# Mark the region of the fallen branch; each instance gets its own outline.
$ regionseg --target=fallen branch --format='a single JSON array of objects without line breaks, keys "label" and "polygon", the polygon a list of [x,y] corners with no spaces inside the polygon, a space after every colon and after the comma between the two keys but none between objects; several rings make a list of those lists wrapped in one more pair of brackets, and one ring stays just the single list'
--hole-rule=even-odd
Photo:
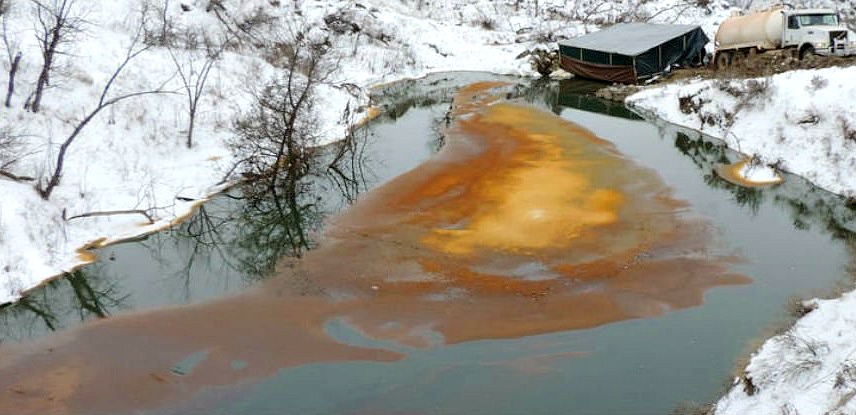
[{"label": "fallen branch", "polygon": [[7,171],[1,170],[0,171],[0,176],[6,177],[14,181],[20,182],[27,181],[32,181],[37,180],[33,177],[25,176],[19,176]]},{"label": "fallen branch", "polygon": [[126,210],[104,211],[98,211],[85,213],[77,215],[67,218],[67,222],[73,219],[80,218],[102,216],[108,216],[128,214],[138,214],[144,216],[148,220],[149,224],[153,224],[155,221],[149,213],[143,210],[134,209],[132,210]]}]

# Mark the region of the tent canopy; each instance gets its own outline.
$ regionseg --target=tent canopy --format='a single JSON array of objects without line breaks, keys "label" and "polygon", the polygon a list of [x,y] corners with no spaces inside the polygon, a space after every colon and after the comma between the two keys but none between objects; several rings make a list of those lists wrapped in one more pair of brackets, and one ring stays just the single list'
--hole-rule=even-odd
[{"label": "tent canopy", "polygon": [[673,25],[638,23],[615,24],[603,30],[579,37],[559,42],[559,46],[563,68],[582,77],[619,82],[634,82],[654,76],[674,64],[687,64],[703,52],[708,39],[699,26],[691,25]]}]

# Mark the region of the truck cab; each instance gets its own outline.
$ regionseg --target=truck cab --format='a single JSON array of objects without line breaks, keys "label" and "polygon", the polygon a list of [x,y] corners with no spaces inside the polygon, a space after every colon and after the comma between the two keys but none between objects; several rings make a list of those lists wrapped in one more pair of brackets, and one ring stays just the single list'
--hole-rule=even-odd
[{"label": "truck cab", "polygon": [[798,48],[800,58],[813,54],[828,56],[830,55],[847,56],[856,54],[856,34],[840,24],[838,16],[834,10],[828,9],[804,9],[800,10],[783,10],[784,27],[782,42],[782,47],[794,47]]}]

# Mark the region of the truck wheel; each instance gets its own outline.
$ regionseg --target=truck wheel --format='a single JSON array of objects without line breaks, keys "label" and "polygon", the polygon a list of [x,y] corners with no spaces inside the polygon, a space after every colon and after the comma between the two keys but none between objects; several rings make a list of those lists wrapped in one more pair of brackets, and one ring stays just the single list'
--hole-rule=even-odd
[{"label": "truck wheel", "polygon": [[731,56],[730,52],[721,51],[716,53],[714,61],[716,70],[725,70],[730,66],[731,62]]},{"label": "truck wheel", "polygon": [[806,57],[814,55],[815,50],[813,46],[809,45],[804,45],[799,51],[799,55],[798,55],[800,60],[804,60]]}]

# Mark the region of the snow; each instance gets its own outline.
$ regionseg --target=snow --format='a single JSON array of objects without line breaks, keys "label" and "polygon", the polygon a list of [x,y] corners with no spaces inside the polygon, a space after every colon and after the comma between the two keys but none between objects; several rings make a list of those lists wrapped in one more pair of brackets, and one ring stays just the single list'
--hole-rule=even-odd
[{"label": "snow", "polygon": [[627,98],[628,105],[643,113],[723,139],[727,145],[747,155],[756,156],[767,165],[774,164],[780,168],[808,179],[817,185],[835,193],[850,197],[856,196],[856,111],[852,104],[856,99],[856,85],[850,81],[856,78],[856,67],[793,71],[769,77],[745,80],[720,80],[688,81],[645,90]]},{"label": "snow", "polygon": [[738,171],[739,176],[748,182],[758,184],[778,183],[782,180],[781,176],[777,174],[775,169],[768,166],[760,165],[753,165],[745,162]]},{"label": "snow", "polygon": [[[201,101],[192,148],[186,148],[187,105],[168,50],[157,45],[133,60],[117,80],[112,96],[160,87],[177,93],[144,96],[121,102],[98,115],[71,146],[61,183],[47,202],[38,196],[32,182],[17,182],[0,176],[0,303],[17,300],[26,290],[92,259],[77,252],[86,245],[99,246],[170,226],[227,184],[225,174],[234,161],[226,144],[234,121],[250,108],[253,91],[278,74],[277,60],[252,47],[227,49],[213,69]],[[405,0],[317,1],[223,0],[235,21],[257,21],[270,32],[264,41],[274,41],[302,31],[308,38],[330,40],[332,73],[319,88],[320,145],[341,138],[351,124],[374,113],[367,93],[372,86],[441,71],[475,70],[526,76],[533,74],[526,60],[515,57],[537,46],[553,46],[556,38],[576,36],[622,20],[701,25],[712,40],[717,26],[734,9],[729,1],[631,0],[608,2],[589,0],[541,0],[537,13],[528,0],[518,9],[514,0],[471,0],[449,1]],[[856,67],[784,73],[770,78],[742,81],[694,80],[645,90],[629,98],[627,103],[642,112],[719,137],[741,152],[804,177],[833,192],[856,198],[856,107]],[[59,146],[83,116],[95,107],[103,86],[127,52],[145,0],[78,1],[88,24],[68,47],[38,115],[22,109],[34,86],[42,60],[35,40],[33,2],[17,0],[6,16],[8,39],[24,53],[11,108],[0,108],[0,131],[17,136],[19,161],[6,171],[43,180],[50,175]],[[738,384],[717,406],[719,414],[818,413],[833,409],[847,414],[856,411],[847,391],[856,373],[852,357],[856,334],[851,317],[856,309],[856,293],[834,300],[816,301],[817,309],[798,322],[792,332],[767,341],[745,370],[758,390],[749,397]],[[170,1],[167,12],[177,33],[191,33],[197,38],[221,39],[228,35],[205,0]],[[151,225],[139,214],[73,218],[86,212],[143,209],[156,220]],[[810,6],[833,5],[853,19],[852,3],[818,1]],[[752,181],[766,181],[775,173],[768,167],[745,174]],[[180,49],[176,58],[186,66],[199,57]],[[324,19],[339,17],[346,25],[336,28]],[[3,58],[4,73],[11,64]],[[355,116],[343,118],[346,108]]]},{"label": "snow", "polygon": [[812,300],[810,305],[817,308],[801,319],[788,331],[769,340],[754,355],[745,370],[756,390],[750,397],[740,380],[736,380],[736,385],[717,403],[716,414],[856,414],[856,402],[853,391],[856,380],[856,331],[853,311],[856,307],[856,292],[851,292],[836,300]]},{"label": "snow", "polygon": [[[770,77],[745,80],[692,80],[646,89],[627,98],[627,104],[643,114],[696,130],[721,139],[729,146],[761,162],[761,166],[741,167],[746,179],[763,182],[775,177],[773,166],[807,178],[820,187],[847,197],[856,197],[856,109],[852,104],[856,99],[856,66],[788,72]],[[715,414],[856,414],[855,392],[856,377],[856,295],[855,291],[833,300],[811,300],[811,307],[817,307],[784,333],[767,340],[753,356],[730,390],[715,406]]]},{"label": "snow", "polygon": [[[368,92],[372,86],[443,71],[482,71],[525,76],[534,75],[526,59],[515,59],[522,53],[538,46],[554,47],[555,38],[576,36],[617,21],[650,18],[656,22],[688,23],[726,14],[728,4],[719,0],[704,10],[680,0],[601,2],[588,1],[542,0],[537,13],[531,2],[476,0],[448,2],[415,0],[311,1],[226,0],[216,3],[205,0],[168,1],[158,0],[77,1],[77,14],[86,20],[85,29],[66,45],[37,115],[22,108],[33,89],[42,63],[35,32],[34,2],[15,0],[5,17],[7,38],[23,55],[10,108],[0,108],[0,131],[17,137],[18,162],[4,171],[45,181],[53,170],[59,146],[88,112],[94,109],[104,86],[127,52],[147,4],[147,28],[157,32],[161,21],[158,7],[166,3],[172,32],[184,39],[217,40],[230,36],[212,9],[219,3],[226,8],[225,20],[254,23],[266,33],[259,42],[286,42],[300,32],[311,40],[329,40],[332,71],[318,91],[320,145],[342,138],[351,125],[373,115]],[[107,98],[161,87],[173,93],[143,96],[123,101],[97,115],[70,147],[60,184],[46,202],[36,194],[34,183],[0,179],[0,304],[14,300],[44,281],[82,265],[93,258],[78,253],[80,248],[119,241],[169,226],[223,187],[226,173],[234,161],[226,144],[235,120],[250,108],[253,92],[279,73],[278,61],[256,46],[226,49],[212,71],[201,99],[191,149],[184,146],[188,120],[187,100],[168,49],[156,44],[127,65]],[[174,54],[184,70],[194,75],[202,65],[201,54],[176,47]],[[92,211],[145,210],[156,222],[150,225],[142,214],[129,214],[75,218]],[[7,72],[11,63],[3,59],[2,69]]]},{"label": "snow", "polygon": [[756,159],[742,159],[735,163],[718,165],[715,170],[719,176],[728,181],[738,185],[750,187],[763,187],[778,184],[782,182],[783,178],[776,170],[776,168],[762,164]]}]

